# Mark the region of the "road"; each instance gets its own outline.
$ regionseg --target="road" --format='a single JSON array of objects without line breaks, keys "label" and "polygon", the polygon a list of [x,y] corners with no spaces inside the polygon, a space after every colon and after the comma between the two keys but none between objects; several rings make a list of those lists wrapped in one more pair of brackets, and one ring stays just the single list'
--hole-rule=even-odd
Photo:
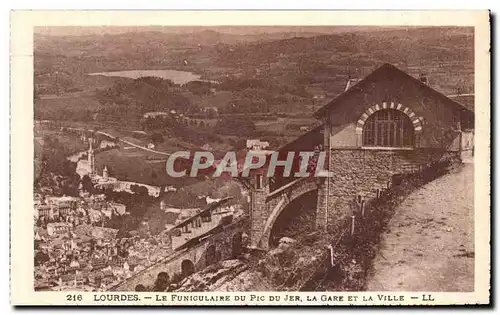
[{"label": "road", "polygon": [[474,166],[471,162],[462,165],[451,173],[439,178],[415,191],[397,208],[394,216],[389,224],[389,231],[383,237],[380,251],[374,260],[373,269],[368,277],[367,286],[367,291],[421,291],[432,292],[455,291],[474,291],[474,248],[473,173]]},{"label": "road", "polygon": [[[170,153],[158,151],[142,146],[135,144],[126,140],[119,138],[119,141],[131,146],[144,150],[150,152],[162,155],[168,156],[172,155]],[[113,138],[117,138],[108,133],[100,131],[97,131],[96,133]]]},{"label": "road", "polygon": [[[129,141],[119,138],[119,141],[126,144],[149,152],[167,156],[170,156],[171,154],[166,152],[158,151],[139,145],[133,143]],[[101,131],[96,131],[96,133],[112,138],[116,138],[116,137],[108,133]],[[79,131],[84,131],[86,130],[82,128],[70,127],[66,127],[67,129]]]}]

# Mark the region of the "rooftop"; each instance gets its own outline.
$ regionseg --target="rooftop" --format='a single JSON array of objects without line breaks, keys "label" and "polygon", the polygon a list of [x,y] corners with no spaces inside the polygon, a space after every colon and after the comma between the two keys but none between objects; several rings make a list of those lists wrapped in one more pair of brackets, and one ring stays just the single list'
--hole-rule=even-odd
[{"label": "rooftop", "polygon": [[444,100],[450,105],[459,107],[471,113],[471,109],[464,105],[450,98],[426,84],[394,66],[390,64],[385,63],[367,76],[352,86],[351,86],[333,100],[318,110],[314,115],[318,119],[324,116],[326,112],[333,108],[334,106],[350,97],[354,93],[362,89],[365,85],[384,77],[396,77],[408,80],[431,93],[437,98]]}]

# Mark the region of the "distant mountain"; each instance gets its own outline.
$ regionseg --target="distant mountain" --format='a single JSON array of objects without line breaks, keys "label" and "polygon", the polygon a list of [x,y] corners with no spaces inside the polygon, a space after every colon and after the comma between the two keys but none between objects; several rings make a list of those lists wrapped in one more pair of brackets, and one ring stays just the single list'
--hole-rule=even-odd
[{"label": "distant mountain", "polygon": [[[345,86],[345,79],[348,73],[361,78],[383,63],[390,63],[414,75],[422,71],[429,72],[436,84],[454,92],[458,85],[471,86],[473,81],[474,49],[474,28],[440,27],[354,27],[348,26],[326,27],[274,27],[270,26],[250,27],[219,27],[134,27],[79,29],[37,28],[34,38],[35,70],[42,71],[56,69],[82,74],[92,72],[131,69],[177,69],[215,76],[216,79],[234,74],[247,76],[264,75],[286,83],[305,85],[323,84],[323,89],[330,90],[333,81],[340,82]],[[338,87],[330,92],[337,93]]]},{"label": "distant mountain", "polygon": [[80,36],[103,35],[116,35],[126,33],[137,33],[158,32],[170,34],[179,34],[200,33],[206,31],[210,31],[224,34],[257,36],[271,36],[277,33],[292,35],[290,37],[302,36],[303,38],[307,34],[315,35],[326,34],[332,34],[344,32],[371,31],[399,28],[397,27],[359,26],[108,26],[104,27],[98,26],[87,26],[83,27],[75,26],[49,26],[39,27],[34,28],[34,33],[38,35],[51,36]]},{"label": "distant mountain", "polygon": [[367,66],[375,67],[383,63],[391,63],[404,68],[423,67],[463,63],[465,65],[473,66],[474,54],[474,43],[473,28],[432,27],[432,28],[404,28],[332,34],[309,37],[296,37],[258,43],[250,43],[243,45],[238,45],[229,51],[221,53],[218,60],[218,64],[225,65],[244,64],[248,66],[268,65],[274,63],[289,65],[302,70],[307,70],[300,66],[313,63],[320,67],[343,64],[362,67]]},{"label": "distant mountain", "polygon": [[438,59],[447,59],[452,54],[460,55],[465,58],[470,57],[473,53],[473,29],[441,28],[401,28],[391,30],[342,33],[329,35],[323,35],[308,37],[295,37],[278,40],[240,46],[233,49],[232,53],[221,57],[229,62],[233,59],[237,59],[245,55],[247,60],[263,58],[262,62],[269,62],[269,59],[276,59],[280,56],[296,54],[305,55],[315,55],[319,53],[330,53],[331,57],[344,53],[350,53],[354,55],[369,55],[373,58],[391,58],[390,62],[395,63],[408,60],[410,58],[414,59],[423,58],[424,61],[428,61],[427,56],[433,55]]},{"label": "distant mountain", "polygon": [[140,45],[154,45],[159,42],[166,46],[212,46],[218,44],[234,45],[240,43],[280,40],[299,36],[304,37],[318,36],[324,34],[319,32],[276,32],[248,33],[238,32],[234,33],[230,32],[218,32],[210,29],[202,30],[185,28],[183,32],[166,32],[140,29],[139,31],[132,31],[115,33],[113,32],[105,32],[95,33],[87,31],[78,32],[64,31],[47,31],[35,32],[34,37],[36,47],[41,48],[52,45],[63,45],[73,43],[80,45],[98,46],[103,44],[119,46],[123,44]]}]

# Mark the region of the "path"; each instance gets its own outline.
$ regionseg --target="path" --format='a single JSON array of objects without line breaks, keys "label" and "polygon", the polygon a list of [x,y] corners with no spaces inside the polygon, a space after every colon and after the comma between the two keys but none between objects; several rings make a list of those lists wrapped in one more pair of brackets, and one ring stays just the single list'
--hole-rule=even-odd
[{"label": "path", "polygon": [[451,173],[437,179],[414,192],[396,209],[396,213],[389,223],[389,232],[384,235],[379,254],[375,257],[372,272],[368,279],[367,291],[424,291],[428,292],[455,291],[474,291],[474,266],[473,173],[474,165],[467,162]]},{"label": "path", "polygon": [[[162,155],[168,156],[172,155],[170,153],[158,151],[139,145],[133,143],[123,139],[119,138],[119,141],[134,147],[150,152]],[[97,131],[96,133],[113,138],[115,138],[115,137],[108,133],[100,131]]]}]

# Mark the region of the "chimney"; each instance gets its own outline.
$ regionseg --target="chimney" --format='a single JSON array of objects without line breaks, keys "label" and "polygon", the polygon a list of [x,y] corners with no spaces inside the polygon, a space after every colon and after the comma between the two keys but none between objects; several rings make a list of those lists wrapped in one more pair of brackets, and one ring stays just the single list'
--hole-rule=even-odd
[{"label": "chimney", "polygon": [[425,84],[427,85],[428,83],[428,77],[427,73],[420,73],[419,76],[419,80]]}]

